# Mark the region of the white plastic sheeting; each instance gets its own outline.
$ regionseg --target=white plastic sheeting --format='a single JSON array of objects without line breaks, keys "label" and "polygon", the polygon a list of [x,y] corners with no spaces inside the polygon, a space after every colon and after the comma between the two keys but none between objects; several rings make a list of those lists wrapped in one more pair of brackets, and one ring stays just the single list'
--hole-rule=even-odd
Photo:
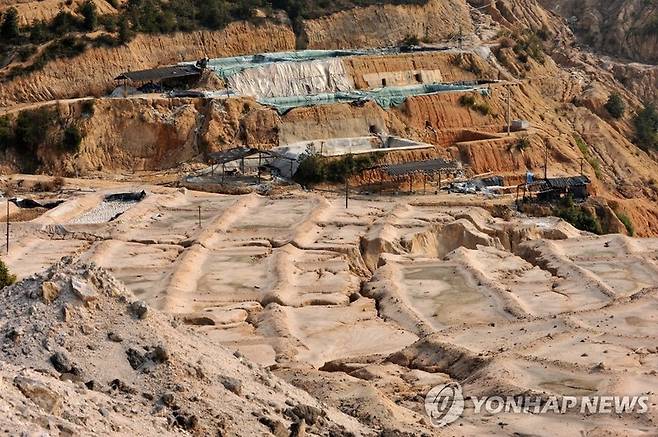
[{"label": "white plastic sheeting", "polygon": [[258,98],[275,97],[281,97],[350,91],[354,89],[354,82],[346,71],[341,59],[337,58],[302,62],[284,62],[268,64],[258,68],[246,69],[228,78],[230,88],[238,94],[253,96]]}]

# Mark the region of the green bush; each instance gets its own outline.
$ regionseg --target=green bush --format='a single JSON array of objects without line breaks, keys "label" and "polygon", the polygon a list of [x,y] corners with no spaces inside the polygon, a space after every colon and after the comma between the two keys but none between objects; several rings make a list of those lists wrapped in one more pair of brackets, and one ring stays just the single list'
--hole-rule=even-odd
[{"label": "green bush", "polygon": [[530,140],[528,136],[523,136],[517,141],[516,145],[517,149],[522,151],[528,148],[531,144]]},{"label": "green bush", "polygon": [[69,126],[64,129],[61,147],[64,151],[74,153],[78,151],[83,138],[83,135],[80,130],[75,126]]},{"label": "green bush", "polygon": [[0,259],[0,289],[13,284],[16,282],[16,275],[11,274],[6,264]]},{"label": "green bush", "polygon": [[652,103],[649,103],[638,113],[634,119],[634,123],[636,135],[636,141],[638,145],[646,149],[658,149],[658,113],[655,107]]},{"label": "green bush", "polygon": [[303,185],[315,184],[324,182],[339,183],[345,182],[346,178],[354,174],[358,174],[364,170],[374,166],[381,156],[379,153],[354,155],[349,155],[333,158],[324,157],[311,150],[308,150],[299,157],[299,165],[294,177],[295,181]]},{"label": "green bush", "polygon": [[22,111],[17,118],[15,129],[15,142],[21,152],[35,153],[39,145],[43,144],[46,140],[48,136],[48,129],[52,124],[54,116],[48,109],[44,108]]},{"label": "green bush", "polygon": [[598,219],[587,210],[577,205],[570,204],[570,205],[560,207],[555,211],[555,215],[570,223],[577,229],[601,235],[603,233],[601,225]]},{"label": "green bush", "polygon": [[605,107],[609,114],[614,118],[618,119],[622,118],[625,112],[625,103],[622,98],[620,94],[615,92],[611,94],[608,100],[605,105]]},{"label": "green bush", "polygon": [[85,0],[85,2],[80,5],[78,11],[83,17],[82,27],[86,31],[93,31],[97,27],[98,23],[98,17],[97,8],[93,0]]},{"label": "green bush", "polygon": [[0,23],[0,37],[3,41],[7,42],[11,42],[15,40],[20,37],[19,24],[19,18],[17,8],[12,7],[8,9],[2,15],[2,20]]},{"label": "green bush", "polygon": [[401,40],[399,45],[403,47],[409,47],[416,46],[420,45],[420,39],[416,36],[417,35],[407,34],[403,40]]},{"label": "green bush", "polygon": [[526,30],[520,33],[516,33],[512,36],[516,42],[516,43],[513,49],[520,61],[524,63],[528,62],[529,58],[532,58],[541,64],[545,63],[545,57],[542,40],[537,34],[530,30]]},{"label": "green bush", "polygon": [[83,117],[89,118],[94,115],[95,109],[95,101],[93,100],[86,100],[82,103],[81,112]]},{"label": "green bush", "polygon": [[6,116],[2,116],[4,117],[0,117],[0,150],[4,151],[5,150],[13,145],[15,139],[14,132],[10,119]]}]

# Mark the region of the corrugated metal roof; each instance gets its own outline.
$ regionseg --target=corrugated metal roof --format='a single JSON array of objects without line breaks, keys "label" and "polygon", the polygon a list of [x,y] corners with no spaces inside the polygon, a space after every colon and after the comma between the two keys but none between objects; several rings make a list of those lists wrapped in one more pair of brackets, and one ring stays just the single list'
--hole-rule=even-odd
[{"label": "corrugated metal roof", "polygon": [[234,161],[261,153],[266,156],[281,158],[290,160],[294,160],[270,150],[263,150],[255,148],[245,147],[238,147],[230,149],[224,151],[216,152],[208,154],[209,158],[216,164],[222,164]]},{"label": "corrugated metal roof", "polygon": [[165,79],[177,78],[193,76],[201,74],[201,70],[193,65],[181,65],[177,66],[172,66],[136,71],[125,72],[115,78],[115,80],[123,80],[125,79],[140,82],[157,81]]},{"label": "corrugated metal roof", "polygon": [[443,159],[433,159],[435,160],[415,161],[398,164],[386,165],[381,168],[390,176],[399,176],[417,173],[421,173],[430,174],[439,172],[442,170],[455,170],[459,168],[459,164],[455,161],[447,161]]},{"label": "corrugated metal roof", "polygon": [[566,177],[550,178],[545,181],[548,187],[553,189],[558,188],[566,188],[576,186],[581,186],[590,184],[590,179],[586,176],[574,176],[572,177]]}]

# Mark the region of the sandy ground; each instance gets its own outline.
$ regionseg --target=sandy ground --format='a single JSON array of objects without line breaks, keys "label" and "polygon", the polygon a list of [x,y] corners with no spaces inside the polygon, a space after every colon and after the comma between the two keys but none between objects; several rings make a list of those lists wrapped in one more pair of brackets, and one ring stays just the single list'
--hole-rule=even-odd
[{"label": "sandy ground", "polygon": [[[95,191],[70,195],[68,201],[32,221],[11,224],[12,245],[4,260],[20,278],[42,271],[66,254],[103,267],[153,308],[180,318],[199,336],[239,353],[364,424],[370,430],[440,435],[657,435],[656,403],[658,359],[658,240],[611,236],[584,235],[559,219],[495,218],[464,196],[437,195],[353,198],[346,210],[343,198],[299,191],[271,198],[257,195],[231,196],[138,185],[112,187],[106,183]],[[423,410],[423,397],[432,386],[449,381],[460,381],[467,395],[535,393],[547,395],[603,394],[650,395],[652,407],[646,415],[475,415],[468,408],[463,418],[446,429],[432,428]],[[109,214],[98,213],[104,194],[130,189],[148,191],[144,201],[111,211],[126,211],[109,222]]]}]

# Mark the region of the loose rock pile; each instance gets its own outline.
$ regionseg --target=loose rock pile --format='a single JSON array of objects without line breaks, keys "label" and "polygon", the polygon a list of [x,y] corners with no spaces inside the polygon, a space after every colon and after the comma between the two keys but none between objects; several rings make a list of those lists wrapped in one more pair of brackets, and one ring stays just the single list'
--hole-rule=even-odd
[{"label": "loose rock pile", "polygon": [[177,319],[149,308],[147,304],[134,298],[124,286],[103,269],[66,258],[41,274],[32,276],[0,292],[4,304],[0,310],[0,390],[4,391],[0,404],[2,429],[12,434],[25,430],[37,433],[48,432],[55,435],[82,435],[112,433],[144,435],[191,433],[197,435],[257,435],[269,432],[281,435],[331,434],[336,435],[369,434],[357,422],[321,404],[307,393],[288,385],[273,375],[197,335]]}]

